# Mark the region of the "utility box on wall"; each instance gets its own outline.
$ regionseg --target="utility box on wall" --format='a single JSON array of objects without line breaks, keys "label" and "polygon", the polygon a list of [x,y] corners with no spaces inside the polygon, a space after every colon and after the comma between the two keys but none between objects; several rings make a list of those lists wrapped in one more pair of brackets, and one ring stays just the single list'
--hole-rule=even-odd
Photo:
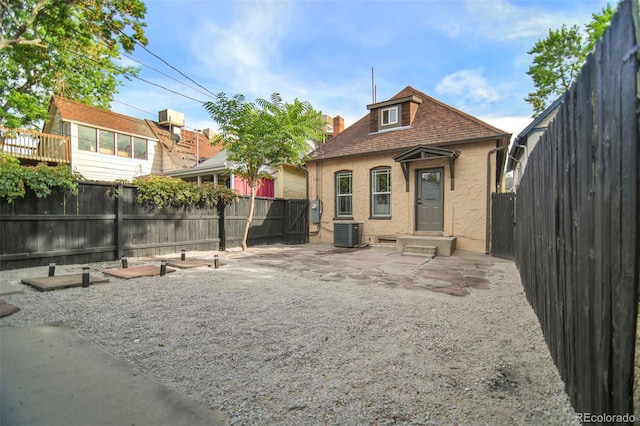
[{"label": "utility box on wall", "polygon": [[334,247],[347,247],[351,248],[362,244],[363,234],[363,224],[361,223],[343,222],[345,223],[334,223]]},{"label": "utility box on wall", "polygon": [[316,199],[311,201],[310,205],[311,211],[311,223],[316,224],[320,223],[321,214],[322,208],[322,202],[318,199]]}]

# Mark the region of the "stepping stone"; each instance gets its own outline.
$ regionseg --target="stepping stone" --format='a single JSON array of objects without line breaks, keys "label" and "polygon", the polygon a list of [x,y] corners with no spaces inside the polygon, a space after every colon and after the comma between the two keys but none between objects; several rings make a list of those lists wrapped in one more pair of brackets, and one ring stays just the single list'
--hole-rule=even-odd
[{"label": "stepping stone", "polygon": [[[79,274],[61,275],[58,276],[22,279],[21,282],[35,288],[40,291],[48,291],[67,288],[80,287],[82,284],[83,273]],[[105,278],[96,276],[95,274],[90,274],[90,285],[109,282],[109,280]]]},{"label": "stepping stone", "polygon": [[199,267],[214,267],[216,261],[212,260],[200,259],[195,259],[193,260],[187,260],[183,261],[179,260],[175,261],[168,261],[166,265],[173,267],[183,269]]},{"label": "stepping stone", "polygon": [[17,307],[11,304],[0,302],[0,317],[4,317],[20,311],[20,308]]},{"label": "stepping stone", "polygon": [[[105,274],[113,276],[119,278],[128,279],[147,276],[159,276],[161,267],[156,265],[140,265],[138,266],[134,266],[127,268],[110,269],[102,271]],[[168,267],[166,269],[166,273],[174,272],[177,270],[172,268]]]}]

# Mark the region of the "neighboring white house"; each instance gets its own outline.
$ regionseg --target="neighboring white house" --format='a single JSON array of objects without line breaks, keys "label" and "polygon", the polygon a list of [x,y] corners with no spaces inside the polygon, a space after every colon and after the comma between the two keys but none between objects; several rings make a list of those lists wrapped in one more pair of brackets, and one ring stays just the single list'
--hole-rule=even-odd
[{"label": "neighboring white house", "polygon": [[207,136],[184,129],[184,115],[171,110],[160,111],[158,122],[139,119],[81,103],[57,96],[53,96],[49,106],[48,119],[42,132],[57,135],[69,136],[70,140],[70,161],[71,169],[80,173],[88,180],[101,181],[132,180],[140,176],[163,174],[165,171],[192,167],[199,161],[212,156],[217,150],[210,146]]},{"label": "neighboring white house", "polygon": [[564,98],[564,95],[557,99],[534,120],[516,137],[511,147],[507,163],[507,172],[513,171],[513,183],[510,190],[514,192],[523,176],[530,154],[546,130],[548,126],[553,120]]}]

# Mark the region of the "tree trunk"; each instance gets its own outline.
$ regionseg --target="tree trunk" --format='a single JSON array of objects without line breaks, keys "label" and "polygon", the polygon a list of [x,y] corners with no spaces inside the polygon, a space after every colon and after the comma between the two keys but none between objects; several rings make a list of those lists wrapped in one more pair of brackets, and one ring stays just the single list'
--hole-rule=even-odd
[{"label": "tree trunk", "polygon": [[247,247],[247,243],[249,230],[253,217],[254,213],[255,202],[255,198],[257,190],[257,184],[250,183],[250,190],[251,188],[249,211],[245,227],[244,232],[242,243],[242,251],[246,251]]}]

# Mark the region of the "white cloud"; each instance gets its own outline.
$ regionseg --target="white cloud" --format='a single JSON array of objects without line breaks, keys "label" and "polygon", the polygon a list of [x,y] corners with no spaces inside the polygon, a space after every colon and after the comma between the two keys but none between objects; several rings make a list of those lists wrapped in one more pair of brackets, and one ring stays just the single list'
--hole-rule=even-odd
[{"label": "white cloud", "polygon": [[473,70],[461,70],[448,75],[439,82],[436,87],[436,92],[440,95],[445,95],[458,97],[462,101],[467,101],[475,103],[490,102],[496,101],[500,99],[499,94],[491,87],[483,76],[481,71]]},{"label": "white cloud", "polygon": [[287,23],[291,16],[289,3],[281,2],[237,2],[232,15],[232,20],[226,22],[205,20],[198,28],[203,29],[192,41],[192,49],[211,79],[235,83],[234,89],[242,88],[242,92],[260,93],[262,88],[273,86],[272,82],[282,78],[274,67],[278,59],[282,41],[286,34]]},{"label": "white cloud", "polygon": [[503,116],[501,117],[494,117],[490,118],[478,117],[482,120],[492,125],[493,126],[512,134],[512,140],[523,130],[532,122],[533,118],[525,116]]},{"label": "white cloud", "polygon": [[[471,36],[475,39],[479,36],[490,40],[507,41],[532,38],[536,39],[544,37],[550,28],[559,28],[562,24],[573,25],[582,25],[591,19],[591,13],[598,12],[599,8],[594,4],[583,5],[576,1],[574,10],[552,10],[529,5],[525,2],[514,3],[507,0],[477,1],[468,0],[462,4],[456,2],[456,7],[444,8],[437,13],[429,15],[427,19],[429,25],[452,38],[462,36],[466,37]],[[459,8],[465,8],[462,13]]]}]

